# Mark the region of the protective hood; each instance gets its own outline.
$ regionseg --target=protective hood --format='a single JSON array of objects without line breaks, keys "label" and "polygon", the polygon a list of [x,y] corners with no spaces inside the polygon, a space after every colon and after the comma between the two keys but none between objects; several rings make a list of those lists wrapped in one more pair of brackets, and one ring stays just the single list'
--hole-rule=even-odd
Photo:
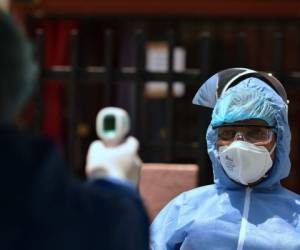
[{"label": "protective hood", "polygon": [[276,156],[271,169],[267,178],[254,188],[270,188],[275,185],[280,183],[280,180],[288,176],[290,169],[290,161],[289,157],[290,149],[290,140],[291,138],[287,115],[287,105],[283,100],[271,87],[261,80],[253,77],[243,80],[236,85],[230,88],[217,100],[216,92],[218,81],[218,74],[215,74],[202,85],[196,94],[193,100],[194,104],[213,108],[212,119],[207,131],[207,146],[209,155],[212,162],[215,184],[219,187],[233,189],[242,187],[241,185],[231,180],[225,173],[220,163],[216,146],[217,136],[217,132],[211,127],[213,126],[249,119],[261,119],[265,121],[270,125],[275,126],[275,131],[277,135],[277,146],[275,150]]}]

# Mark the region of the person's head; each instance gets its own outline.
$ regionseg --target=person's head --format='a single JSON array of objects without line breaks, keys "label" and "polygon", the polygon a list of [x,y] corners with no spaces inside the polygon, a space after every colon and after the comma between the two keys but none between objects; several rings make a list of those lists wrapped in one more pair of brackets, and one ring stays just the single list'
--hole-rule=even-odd
[{"label": "person's head", "polygon": [[36,66],[33,61],[31,48],[28,41],[23,33],[10,15],[0,10],[0,124],[12,123],[23,107],[23,106],[32,93],[36,71]]},{"label": "person's head", "polygon": [[[217,98],[213,107],[212,119],[207,134],[208,150],[213,163],[215,182],[220,185],[233,186],[241,184],[244,185],[270,186],[278,182],[289,174],[290,166],[289,156],[290,132],[287,119],[287,106],[285,100],[275,92],[273,88],[264,81],[255,77],[250,77],[242,79],[230,87]],[[202,105],[204,100],[198,96],[206,96],[206,104],[207,102],[207,96],[212,96],[212,93],[203,93],[203,90],[208,91],[216,91],[216,83],[213,84],[211,80],[218,83],[218,78],[214,76],[200,88],[194,99],[194,103]]]}]

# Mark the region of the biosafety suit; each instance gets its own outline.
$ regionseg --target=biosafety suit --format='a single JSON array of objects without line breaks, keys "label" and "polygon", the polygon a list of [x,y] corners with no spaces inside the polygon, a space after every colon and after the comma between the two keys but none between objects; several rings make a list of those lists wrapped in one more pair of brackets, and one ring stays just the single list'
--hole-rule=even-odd
[{"label": "biosafety suit", "polygon": [[[300,196],[283,187],[279,181],[288,176],[290,169],[290,161],[289,157],[291,136],[287,115],[287,107],[282,98],[268,85],[256,78],[249,78],[228,89],[222,97],[216,100],[214,87],[218,79],[218,75],[214,75],[198,91],[193,101],[196,104],[201,105],[216,101],[212,116],[212,120],[207,131],[207,143],[209,156],[212,162],[214,177],[214,184],[197,188],[181,194],[169,203],[157,216],[151,227],[151,250],[206,250],[225,249],[252,250],[258,249],[263,250],[278,249],[285,250],[300,249]],[[268,177],[254,187],[245,186],[230,179],[224,171],[219,159],[218,150],[216,146],[217,132],[211,127],[225,123],[229,123],[248,119],[261,119],[274,126],[277,137],[274,162],[268,173]]]}]

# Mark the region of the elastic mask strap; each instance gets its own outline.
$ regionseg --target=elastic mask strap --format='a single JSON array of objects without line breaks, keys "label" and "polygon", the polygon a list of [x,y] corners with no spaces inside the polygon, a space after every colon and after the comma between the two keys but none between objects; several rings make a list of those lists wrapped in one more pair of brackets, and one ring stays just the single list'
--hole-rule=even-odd
[{"label": "elastic mask strap", "polygon": [[[274,151],[277,145],[276,141],[274,145],[272,148],[269,152],[270,156],[271,156],[271,155]],[[267,173],[262,177],[267,178],[268,176],[268,174]]]},{"label": "elastic mask strap", "polygon": [[270,155],[273,153],[277,145],[276,141],[275,143],[271,150],[269,151]]}]

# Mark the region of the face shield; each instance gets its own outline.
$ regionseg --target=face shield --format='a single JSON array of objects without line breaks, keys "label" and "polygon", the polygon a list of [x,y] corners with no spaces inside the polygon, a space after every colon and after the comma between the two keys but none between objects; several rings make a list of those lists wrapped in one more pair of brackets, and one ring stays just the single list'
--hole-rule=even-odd
[{"label": "face shield", "polygon": [[193,104],[211,108],[214,108],[217,101],[221,96],[223,96],[228,89],[236,85],[242,81],[248,78],[255,78],[261,80],[269,86],[281,97],[284,102],[286,106],[286,111],[288,111],[288,107],[289,101],[288,101],[286,92],[283,86],[280,81],[270,74],[265,72],[257,71],[245,68],[230,68],[219,72],[215,74],[206,81],[199,89],[195,95],[193,99]]}]

